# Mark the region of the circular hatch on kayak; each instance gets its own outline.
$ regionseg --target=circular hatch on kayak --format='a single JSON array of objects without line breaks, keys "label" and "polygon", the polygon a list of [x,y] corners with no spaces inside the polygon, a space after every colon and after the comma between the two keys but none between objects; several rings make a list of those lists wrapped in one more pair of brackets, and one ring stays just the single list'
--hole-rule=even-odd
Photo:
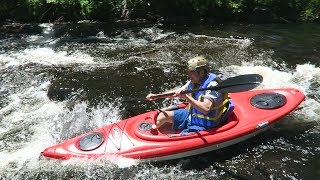
[{"label": "circular hatch on kayak", "polygon": [[286,102],[287,101],[285,96],[281,94],[277,93],[261,93],[263,94],[258,94],[251,98],[250,103],[255,107],[262,109],[273,109],[278,108],[284,105]]},{"label": "circular hatch on kayak", "polygon": [[88,151],[93,150],[99,147],[103,142],[104,138],[102,134],[100,133],[95,132],[86,135],[81,138],[78,144],[80,149],[84,151]]},{"label": "circular hatch on kayak", "polygon": [[152,129],[152,124],[149,122],[142,122],[141,124],[140,122],[139,128],[140,130],[147,131]]}]

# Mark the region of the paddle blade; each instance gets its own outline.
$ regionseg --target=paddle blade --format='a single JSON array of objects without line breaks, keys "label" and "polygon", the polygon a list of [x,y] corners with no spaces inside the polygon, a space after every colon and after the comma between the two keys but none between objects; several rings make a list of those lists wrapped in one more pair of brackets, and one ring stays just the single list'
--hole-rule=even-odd
[{"label": "paddle blade", "polygon": [[248,91],[253,89],[257,87],[260,84],[245,84],[241,85],[233,86],[222,88],[218,90],[217,91],[221,93],[232,93],[239,92]]},{"label": "paddle blade", "polygon": [[263,81],[263,77],[261,75],[257,74],[248,74],[244,75],[241,75],[229,78],[221,82],[221,83],[211,89],[218,91],[222,93],[227,93],[238,92],[247,91],[253,89],[259,85]]},{"label": "paddle blade", "polygon": [[243,74],[245,75],[234,76],[236,77],[231,77],[221,82],[219,85],[224,86],[230,85],[233,86],[237,84],[246,84],[255,83],[259,84],[263,81],[263,77],[261,75],[257,74]]}]

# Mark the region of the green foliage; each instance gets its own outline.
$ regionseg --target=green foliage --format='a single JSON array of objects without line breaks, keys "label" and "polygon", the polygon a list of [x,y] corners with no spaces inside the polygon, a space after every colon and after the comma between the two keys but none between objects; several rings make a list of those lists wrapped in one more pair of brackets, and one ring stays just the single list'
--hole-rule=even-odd
[{"label": "green foliage", "polygon": [[[69,8],[78,12],[76,13],[82,15],[82,17],[86,17],[91,13],[93,8],[93,4],[92,0],[46,0],[46,3],[49,4],[53,4],[59,6],[66,7],[64,8]],[[75,7],[80,7],[79,9],[73,8]]]},{"label": "green foliage", "polygon": [[158,8],[160,12],[167,12],[176,14],[179,16],[184,16],[189,17],[194,19],[211,18],[215,18],[230,19],[239,14],[244,12],[246,5],[246,0],[174,0],[176,1],[168,0],[163,0],[156,3]]},{"label": "green foliage", "polygon": [[92,12],[93,6],[93,2],[90,0],[81,0],[79,1],[81,8],[81,13],[83,16],[87,16],[88,15]]},{"label": "green foliage", "polygon": [[62,18],[69,21],[77,21],[83,19],[100,19],[96,16],[112,16],[112,13],[116,15],[121,11],[122,5],[122,0],[24,0],[27,2],[26,5],[29,10],[29,14],[33,16],[37,21],[40,21],[48,19],[57,19]]},{"label": "green foliage", "polygon": [[302,15],[303,20],[319,20],[320,16],[320,0],[311,0],[308,4]]},{"label": "green foliage", "polygon": [[[295,14],[301,17],[302,20],[319,20],[320,13],[320,0],[157,0],[155,1],[150,1],[152,4],[152,11],[162,16],[174,19],[177,17],[182,17],[192,19],[197,21],[201,19],[210,19],[231,20],[240,17],[249,16],[255,7],[266,7],[268,8],[277,15],[283,17],[283,16]],[[82,19],[105,20],[116,19],[121,17],[124,11],[134,12],[135,11],[146,11],[145,6],[147,0],[6,0],[1,2],[0,9],[0,21],[6,18],[10,18],[18,20],[35,21],[50,21],[60,19],[68,21],[77,21]]]},{"label": "green foliage", "polygon": [[127,0],[127,6],[131,8],[142,8],[143,3],[144,5],[144,0]]}]

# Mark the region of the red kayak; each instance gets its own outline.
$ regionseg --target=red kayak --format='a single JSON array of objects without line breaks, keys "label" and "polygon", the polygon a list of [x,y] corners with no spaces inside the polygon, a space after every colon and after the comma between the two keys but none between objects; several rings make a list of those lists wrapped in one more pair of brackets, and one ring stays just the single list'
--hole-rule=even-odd
[{"label": "red kayak", "polygon": [[[304,94],[297,89],[289,88],[284,89],[278,89],[256,90],[234,93],[230,93],[230,97],[235,104],[235,108],[225,125],[212,129],[184,135],[180,135],[180,131],[173,130],[170,124],[166,124],[157,130],[151,129],[151,125],[155,123],[154,119],[157,115],[158,111],[152,111],[126,119],[110,125],[105,126],[47,148],[42,153],[42,155],[49,158],[61,159],[80,158],[99,158],[110,155],[117,155],[128,158],[154,160],[167,160],[185,157],[203,153],[222,148],[243,141],[256,135],[266,130],[283,117],[294,110],[305,98]],[[178,106],[182,109],[185,105],[182,104]]]}]

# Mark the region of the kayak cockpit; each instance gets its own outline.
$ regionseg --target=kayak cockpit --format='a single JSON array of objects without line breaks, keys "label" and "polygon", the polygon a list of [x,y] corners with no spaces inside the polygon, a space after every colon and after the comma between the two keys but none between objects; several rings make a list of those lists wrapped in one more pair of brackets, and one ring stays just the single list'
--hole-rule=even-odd
[{"label": "kayak cockpit", "polygon": [[195,133],[181,134],[181,130],[176,130],[172,129],[172,124],[168,123],[167,123],[163,125],[158,129],[152,129],[151,126],[154,122],[154,119],[151,114],[151,116],[147,116],[144,121],[136,122],[135,129],[133,130],[136,136],[141,139],[151,141],[173,141],[185,139],[190,139],[190,138],[202,136],[202,137],[206,136],[220,133],[228,130],[234,127],[238,124],[239,120],[239,118],[233,113],[232,112],[227,122],[223,125],[215,128],[197,132]]}]

